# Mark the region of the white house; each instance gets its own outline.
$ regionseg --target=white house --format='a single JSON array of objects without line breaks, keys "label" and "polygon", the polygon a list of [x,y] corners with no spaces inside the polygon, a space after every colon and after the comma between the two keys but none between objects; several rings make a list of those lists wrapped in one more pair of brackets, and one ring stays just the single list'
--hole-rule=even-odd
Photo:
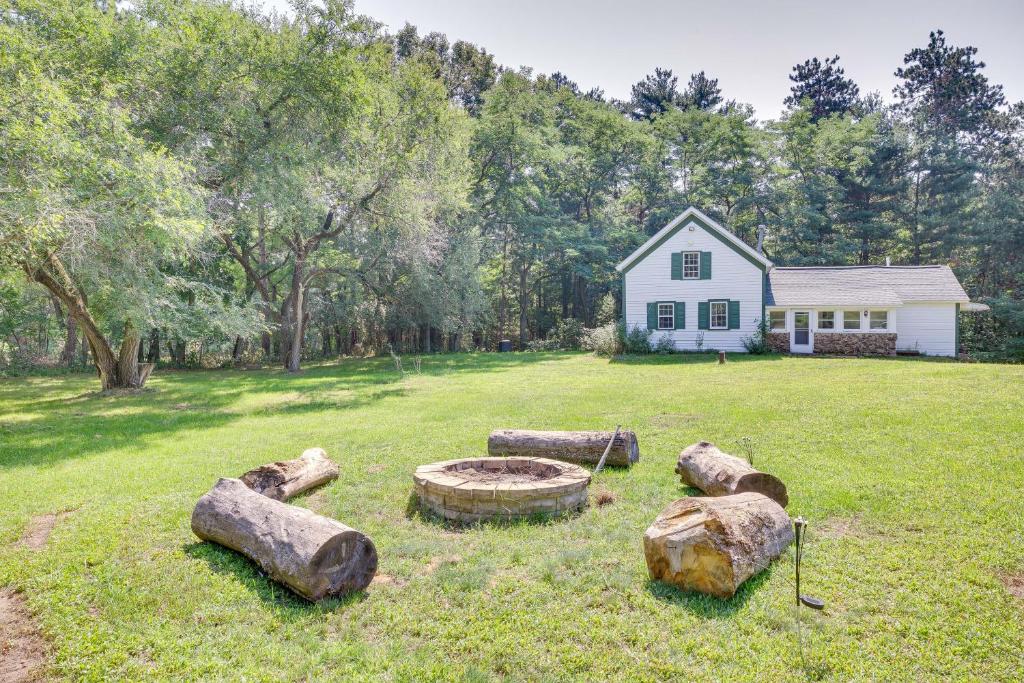
[{"label": "white house", "polygon": [[893,355],[900,350],[938,356],[956,356],[959,344],[957,323],[960,307],[970,301],[949,266],[895,266],[775,267],[773,263],[709,217],[691,206],[615,267],[622,273],[624,322],[629,330],[638,327],[652,331],[652,343],[667,334],[679,350],[711,349],[744,352],[743,339],[754,335],[761,320],[769,323],[768,343],[774,350],[796,353],[863,354]]}]

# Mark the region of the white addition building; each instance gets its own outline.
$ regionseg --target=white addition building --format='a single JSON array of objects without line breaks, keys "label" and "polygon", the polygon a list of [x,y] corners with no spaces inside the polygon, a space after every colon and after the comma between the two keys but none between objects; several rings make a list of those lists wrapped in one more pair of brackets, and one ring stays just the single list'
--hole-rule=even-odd
[{"label": "white addition building", "polygon": [[707,350],[744,351],[743,339],[754,336],[761,320],[769,322],[768,344],[776,351],[798,353],[894,355],[898,350],[936,356],[957,356],[959,344],[958,321],[960,308],[970,300],[949,266],[883,266],[775,267],[773,263],[709,217],[691,206],[615,267],[622,273],[624,322],[629,330],[638,327],[652,331],[651,343],[668,334],[678,350]]}]

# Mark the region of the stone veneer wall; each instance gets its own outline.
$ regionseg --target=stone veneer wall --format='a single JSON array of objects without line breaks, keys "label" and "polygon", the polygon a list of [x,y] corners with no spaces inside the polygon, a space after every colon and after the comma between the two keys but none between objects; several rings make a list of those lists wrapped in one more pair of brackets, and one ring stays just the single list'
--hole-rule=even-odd
[{"label": "stone veneer wall", "polygon": [[814,353],[819,354],[850,355],[877,355],[894,356],[896,352],[897,333],[858,333],[852,332],[836,333],[818,333],[814,334]]},{"label": "stone veneer wall", "polygon": [[769,331],[766,337],[767,345],[772,352],[779,353],[789,353],[790,349],[790,336],[789,332],[773,332]]}]

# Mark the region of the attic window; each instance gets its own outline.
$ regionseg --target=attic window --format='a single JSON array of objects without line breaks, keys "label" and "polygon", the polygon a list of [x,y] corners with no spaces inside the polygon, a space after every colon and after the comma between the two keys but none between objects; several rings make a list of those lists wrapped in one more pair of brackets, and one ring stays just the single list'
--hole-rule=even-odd
[{"label": "attic window", "polygon": [[699,279],[700,275],[700,252],[683,252],[683,279]]}]

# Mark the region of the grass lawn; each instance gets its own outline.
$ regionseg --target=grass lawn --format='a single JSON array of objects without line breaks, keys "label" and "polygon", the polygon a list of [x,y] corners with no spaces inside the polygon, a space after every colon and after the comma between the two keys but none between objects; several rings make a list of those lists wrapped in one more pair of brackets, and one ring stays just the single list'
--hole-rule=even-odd
[{"label": "grass lawn", "polygon": [[[959,679],[1020,681],[1024,676],[1024,602],[1006,587],[1024,571],[1024,366],[976,365],[920,360],[732,357],[724,367],[705,356],[609,361],[578,354],[437,355],[423,360],[422,374],[399,378],[390,360],[342,361],[289,376],[279,371],[158,372],[143,396],[97,397],[94,376],[0,381],[0,584],[20,590],[52,648],[48,673],[56,679],[436,680],[898,680]],[[755,441],[754,464],[788,482],[791,514],[810,520],[803,589],[828,603],[821,616],[804,609],[805,663],[798,659],[791,552],[726,602],[649,582],[640,543],[645,528],[667,503],[688,493],[672,470],[680,448],[704,438],[734,453],[745,435]],[[311,606],[272,583],[237,554],[197,540],[188,527],[193,504],[221,476],[235,476],[260,463],[292,457],[317,444],[340,463],[341,479],[297,502],[370,534],[379,550],[381,579],[364,594]],[[616,501],[562,522],[453,529],[418,515],[410,494],[416,464],[483,453],[492,427],[613,428],[618,422],[638,432],[642,460],[629,471],[605,470],[590,487],[613,491]],[[21,539],[34,516],[64,511],[44,547],[32,550]]]}]

